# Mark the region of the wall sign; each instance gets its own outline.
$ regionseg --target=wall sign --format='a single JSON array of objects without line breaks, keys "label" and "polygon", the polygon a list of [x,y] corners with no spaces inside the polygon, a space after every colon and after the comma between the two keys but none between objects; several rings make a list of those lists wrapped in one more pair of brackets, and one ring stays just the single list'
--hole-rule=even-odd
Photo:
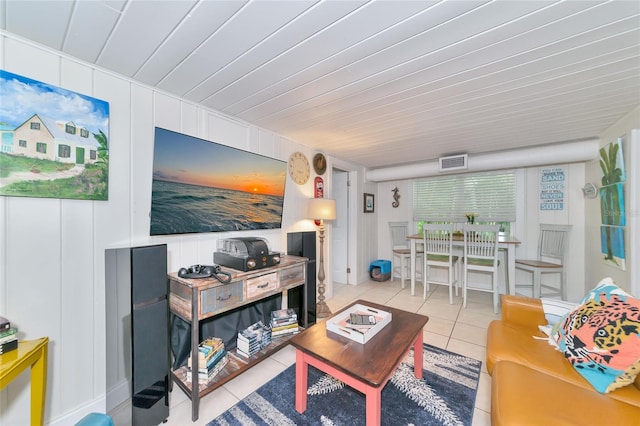
[{"label": "wall sign", "polygon": [[564,194],[566,174],[564,167],[552,167],[550,168],[543,168],[540,172],[540,211],[558,211],[564,209]]}]

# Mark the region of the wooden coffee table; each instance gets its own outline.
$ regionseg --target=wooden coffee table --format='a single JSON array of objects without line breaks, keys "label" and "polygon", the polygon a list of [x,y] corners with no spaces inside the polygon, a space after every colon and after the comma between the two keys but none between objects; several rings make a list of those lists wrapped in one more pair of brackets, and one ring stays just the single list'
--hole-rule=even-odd
[{"label": "wooden coffee table", "polygon": [[392,320],[370,340],[364,345],[327,330],[325,321],[321,321],[292,338],[289,342],[296,348],[296,410],[302,414],[307,408],[308,365],[311,365],[345,383],[351,387],[365,394],[366,400],[366,426],[380,425],[381,417],[381,394],[382,390],[410,349],[413,345],[415,365],[414,370],[416,378],[422,379],[423,343],[423,327],[428,321],[428,317],[365,301],[359,300],[344,308],[347,309],[354,304],[361,304],[392,313]]}]

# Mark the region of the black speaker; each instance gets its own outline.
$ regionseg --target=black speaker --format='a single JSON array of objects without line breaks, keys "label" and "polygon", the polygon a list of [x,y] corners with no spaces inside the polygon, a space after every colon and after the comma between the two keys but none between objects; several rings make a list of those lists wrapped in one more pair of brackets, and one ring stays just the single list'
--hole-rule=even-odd
[{"label": "black speaker", "polygon": [[167,266],[167,246],[164,244],[153,246],[131,248],[131,260],[132,328],[132,425],[155,425],[164,422],[169,414],[169,370],[170,366],[168,289]]},{"label": "black speaker", "polygon": [[167,263],[167,244],[106,250],[107,370],[107,409],[120,404],[129,394],[131,399],[131,417],[126,423],[136,426],[155,426],[164,422],[169,417],[170,351]]},{"label": "black speaker", "polygon": [[295,309],[298,315],[300,325],[302,325],[303,317],[301,313],[304,301],[303,297],[307,297],[308,315],[308,326],[313,325],[316,321],[316,283],[317,279],[316,272],[316,231],[307,231],[305,232],[296,232],[287,234],[287,254],[296,256],[305,257],[309,259],[307,267],[307,294],[304,296],[304,287],[301,286],[288,291],[288,307]]}]

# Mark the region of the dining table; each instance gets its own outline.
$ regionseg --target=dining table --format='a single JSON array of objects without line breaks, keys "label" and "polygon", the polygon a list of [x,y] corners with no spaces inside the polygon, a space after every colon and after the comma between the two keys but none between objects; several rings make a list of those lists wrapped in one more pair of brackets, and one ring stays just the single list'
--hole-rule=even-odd
[{"label": "dining table", "polygon": [[[510,295],[515,295],[515,249],[521,242],[514,236],[499,234],[498,241],[498,249],[504,252],[507,268],[506,287]],[[416,259],[417,245],[423,242],[423,234],[414,234],[407,237],[410,242],[411,257],[410,264],[410,269],[411,295],[415,295],[416,269]],[[464,237],[462,233],[454,233],[452,243],[454,247],[464,249]]]}]

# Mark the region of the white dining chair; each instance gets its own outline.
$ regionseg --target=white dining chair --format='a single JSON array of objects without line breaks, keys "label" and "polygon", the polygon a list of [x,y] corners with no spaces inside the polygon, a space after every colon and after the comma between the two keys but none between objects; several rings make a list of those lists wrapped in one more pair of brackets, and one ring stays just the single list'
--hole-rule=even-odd
[{"label": "white dining chair", "polygon": [[[449,287],[449,303],[453,305],[453,290],[455,286],[457,296],[459,279],[458,266],[459,256],[453,254],[453,235],[454,229],[453,224],[423,224],[423,245],[424,249],[423,272],[423,278],[424,284],[423,297],[426,301],[426,295],[429,288],[429,284],[446,285]],[[447,280],[443,281],[432,278],[431,268],[446,269]]]},{"label": "white dining chair", "polygon": [[[494,312],[498,314],[499,306],[498,273],[499,260],[498,259],[498,245],[499,225],[470,225],[468,224],[463,226],[464,241],[463,276],[463,305],[466,309],[468,290],[491,292],[493,295],[493,302]],[[476,272],[489,273],[492,275],[490,288],[469,282],[469,272]]]},{"label": "white dining chair", "polygon": [[[531,282],[524,284],[520,284],[516,283],[516,292],[518,288],[526,288],[531,289],[531,295],[535,298],[560,296],[562,300],[567,300],[565,258],[567,253],[570,234],[572,225],[562,225],[540,224],[537,259],[516,259],[515,264],[516,270],[526,271],[531,278]],[[559,285],[555,286],[548,283],[542,283],[542,276],[545,274],[559,274]]]},{"label": "white dining chair", "polygon": [[[408,224],[407,220],[402,222],[389,222],[389,227],[391,236],[392,252],[392,280],[395,275],[397,270],[401,280],[401,287],[404,288],[406,279],[410,279],[410,275],[411,252],[410,243],[407,238],[408,234]],[[416,253],[416,269],[418,269],[418,261],[422,262],[423,252],[422,248],[417,248]]]}]

